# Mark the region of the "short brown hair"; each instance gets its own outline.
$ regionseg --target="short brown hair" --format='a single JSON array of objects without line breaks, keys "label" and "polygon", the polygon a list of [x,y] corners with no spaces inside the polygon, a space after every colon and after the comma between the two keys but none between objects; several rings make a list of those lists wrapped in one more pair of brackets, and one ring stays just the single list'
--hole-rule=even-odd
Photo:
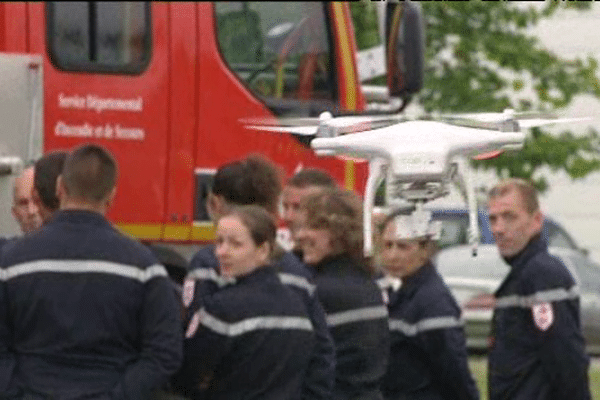
[{"label": "short brown hair", "polygon": [[[362,202],[354,192],[343,189],[324,189],[316,193],[309,195],[301,202],[301,209],[306,212],[306,223],[309,228],[318,229],[326,229],[331,233],[333,251],[337,254],[346,254],[358,261],[363,261],[363,233]],[[361,266],[371,272],[366,263],[361,262]]]},{"label": "short brown hair", "polygon": [[241,206],[234,206],[218,219],[228,216],[237,216],[248,229],[255,245],[259,246],[266,242],[268,243],[271,254],[272,254],[274,249],[276,236],[276,223],[272,215],[263,207],[256,205],[245,205]]},{"label": "short brown hair", "polygon": [[101,201],[107,198],[116,185],[117,175],[117,164],[110,152],[101,146],[93,144],[85,144],[75,149],[66,159],[62,175],[63,182],[68,195],[74,197],[96,203]]},{"label": "short brown hair", "polygon": [[317,168],[307,168],[301,170],[295,174],[288,180],[287,185],[299,188],[305,188],[309,186],[315,186],[329,188],[335,188],[338,186],[332,176],[325,171]]},{"label": "short brown hair", "polygon": [[68,155],[68,152],[63,150],[57,150],[46,154],[36,161],[34,165],[34,187],[38,194],[40,199],[44,206],[50,210],[54,211],[59,208],[59,200],[56,194],[56,182],[59,175],[61,175],[65,161]]},{"label": "short brown hair", "polygon": [[276,213],[277,209],[278,200],[282,190],[281,175],[280,171],[277,165],[265,157],[259,154],[251,154],[244,159],[235,161],[227,164],[219,168],[214,178],[212,190],[213,194],[222,196],[226,201],[235,205],[250,205],[254,204],[266,208],[269,212]]},{"label": "short brown hair", "polygon": [[493,186],[488,193],[488,199],[491,200],[491,199],[504,196],[513,191],[517,191],[520,195],[526,210],[531,214],[539,210],[539,203],[537,190],[533,184],[521,178],[509,178]]}]

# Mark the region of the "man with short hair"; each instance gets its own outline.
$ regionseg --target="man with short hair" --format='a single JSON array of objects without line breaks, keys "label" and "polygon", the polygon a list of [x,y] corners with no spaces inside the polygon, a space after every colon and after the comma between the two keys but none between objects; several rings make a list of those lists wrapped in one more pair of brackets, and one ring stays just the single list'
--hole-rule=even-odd
[{"label": "man with short hair", "polygon": [[58,150],[46,154],[36,161],[34,167],[34,182],[32,196],[34,201],[38,208],[42,223],[45,224],[59,208],[59,200],[56,193],[56,182],[59,175],[61,174],[65,160],[69,152]]},{"label": "man with short hair", "polygon": [[513,178],[500,183],[489,191],[489,218],[492,232],[501,255],[510,266],[511,270],[495,294],[496,304],[492,322],[492,342],[489,358],[489,378],[488,383],[490,400],[553,399],[586,400],[590,398],[588,382],[588,358],[581,329],[579,294],[575,281],[561,260],[548,253],[547,245],[542,237],[543,216],[539,208],[536,190],[528,181]]},{"label": "man with short hair", "polygon": [[65,161],[63,172],[56,182],[60,208],[40,230],[6,246],[0,259],[0,295],[3,299],[0,309],[0,368],[0,397],[42,399],[148,399],[154,389],[158,388],[179,368],[182,358],[182,332],[177,299],[170,285],[166,271],[145,246],[119,233],[104,217],[116,194],[117,165],[111,154],[98,145],[83,145],[72,152]]},{"label": "man with short hair", "polygon": [[302,199],[325,188],[336,188],[337,185],[334,179],[325,171],[317,168],[307,168],[299,171],[288,180],[283,190],[282,197],[282,218],[289,230],[291,237],[285,238],[280,234],[279,238],[283,246],[289,249],[294,248],[295,236],[295,226],[298,220],[298,214]]},{"label": "man with short hair", "polygon": [[29,166],[23,170],[21,174],[14,179],[12,212],[13,216],[19,225],[22,233],[27,234],[36,230],[41,226],[41,219],[38,208],[34,201],[32,196],[34,176],[34,166]]},{"label": "man with short hair", "polygon": [[[323,309],[316,296],[314,287],[311,283],[312,275],[305,265],[291,253],[276,249],[273,263],[282,282],[297,292],[304,302],[315,331],[316,341],[302,393],[302,399],[330,399],[334,383],[335,369],[335,357],[332,337],[328,330]],[[257,204],[266,209],[275,217],[277,213],[277,206],[281,190],[280,174],[276,165],[265,157],[253,154],[241,160],[234,161],[219,168],[214,178],[214,183],[208,199],[208,210],[214,222],[234,206]],[[190,262],[190,272],[184,284],[183,293],[184,308],[190,307],[196,297],[201,299],[212,294],[217,288],[213,281],[219,284],[223,283],[218,273],[218,262],[215,255],[214,244],[200,249]],[[265,384],[269,383],[268,371],[265,371]]]}]

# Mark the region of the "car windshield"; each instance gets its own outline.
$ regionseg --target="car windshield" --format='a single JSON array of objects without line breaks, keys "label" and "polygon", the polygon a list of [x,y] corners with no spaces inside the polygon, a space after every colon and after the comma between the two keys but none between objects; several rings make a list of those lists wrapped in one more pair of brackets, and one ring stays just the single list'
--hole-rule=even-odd
[{"label": "car windshield", "polygon": [[480,246],[477,256],[473,256],[470,247],[449,248],[441,251],[437,254],[435,261],[438,271],[444,276],[467,276],[473,278],[503,279],[509,271],[509,267],[499,255],[495,246]]}]

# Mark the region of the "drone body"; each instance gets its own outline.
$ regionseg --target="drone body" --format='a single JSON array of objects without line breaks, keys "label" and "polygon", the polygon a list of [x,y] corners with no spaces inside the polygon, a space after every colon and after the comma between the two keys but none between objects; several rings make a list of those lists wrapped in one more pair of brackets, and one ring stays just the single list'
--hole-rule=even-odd
[{"label": "drone body", "polygon": [[315,138],[311,143],[311,147],[320,155],[335,155],[342,154],[369,159],[381,158],[387,160],[392,174],[396,182],[437,181],[447,180],[450,169],[451,160],[456,156],[472,156],[497,150],[517,149],[521,147],[524,140],[524,134],[520,132],[500,132],[481,129],[459,127],[439,122],[429,121],[409,121],[392,125],[388,127],[330,138]]},{"label": "drone body", "polygon": [[[393,207],[408,202],[414,206],[413,215],[423,217],[423,206],[426,202],[446,195],[448,183],[464,178],[458,172],[459,168],[466,172],[466,182],[461,182],[466,189],[470,212],[470,228],[469,241],[473,246],[474,255],[479,238],[474,191],[467,162],[468,158],[489,158],[500,154],[505,151],[521,149],[526,135],[520,131],[521,126],[528,128],[555,123],[580,121],[581,119],[561,119],[540,115],[517,117],[514,111],[506,109],[504,113],[492,113],[443,116],[444,122],[425,120],[405,121],[399,115],[379,116],[352,116],[335,118],[328,112],[321,113],[317,126],[269,126],[251,125],[251,129],[290,133],[303,136],[309,135],[313,138],[310,145],[319,156],[350,156],[369,160],[369,174],[365,188],[363,222],[364,226],[364,256],[372,256],[372,216],[376,189],[385,177],[386,181],[386,205]],[[383,127],[373,128],[383,123]]]}]

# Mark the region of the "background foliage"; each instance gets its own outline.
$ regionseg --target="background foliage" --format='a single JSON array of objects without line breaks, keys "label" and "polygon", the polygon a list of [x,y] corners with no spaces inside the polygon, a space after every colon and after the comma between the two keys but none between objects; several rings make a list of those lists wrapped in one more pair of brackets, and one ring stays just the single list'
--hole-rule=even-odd
[{"label": "background foliage", "polygon": [[[554,15],[560,8],[574,8],[581,12],[589,12],[590,3],[548,1],[541,7],[522,2],[495,2],[473,0],[456,2],[419,2],[424,13],[426,38],[425,52],[424,88],[415,99],[427,112],[500,112],[507,108],[523,111],[558,112],[571,103],[575,96],[585,94],[600,98],[600,86],[598,78],[598,62],[592,57],[571,60],[563,59],[544,48],[538,39],[531,35],[529,28],[535,26],[540,20]],[[499,176],[516,176],[533,180],[541,191],[547,189],[547,182],[541,171],[547,166],[553,171],[563,170],[573,179],[581,178],[600,168],[600,148],[598,131],[590,130],[583,136],[566,132],[551,134],[541,129],[534,129],[520,152],[501,156],[496,159],[472,163],[478,168],[495,170]],[[360,25],[356,30],[360,40],[362,34]],[[568,33],[555,32],[559,35]]]}]

